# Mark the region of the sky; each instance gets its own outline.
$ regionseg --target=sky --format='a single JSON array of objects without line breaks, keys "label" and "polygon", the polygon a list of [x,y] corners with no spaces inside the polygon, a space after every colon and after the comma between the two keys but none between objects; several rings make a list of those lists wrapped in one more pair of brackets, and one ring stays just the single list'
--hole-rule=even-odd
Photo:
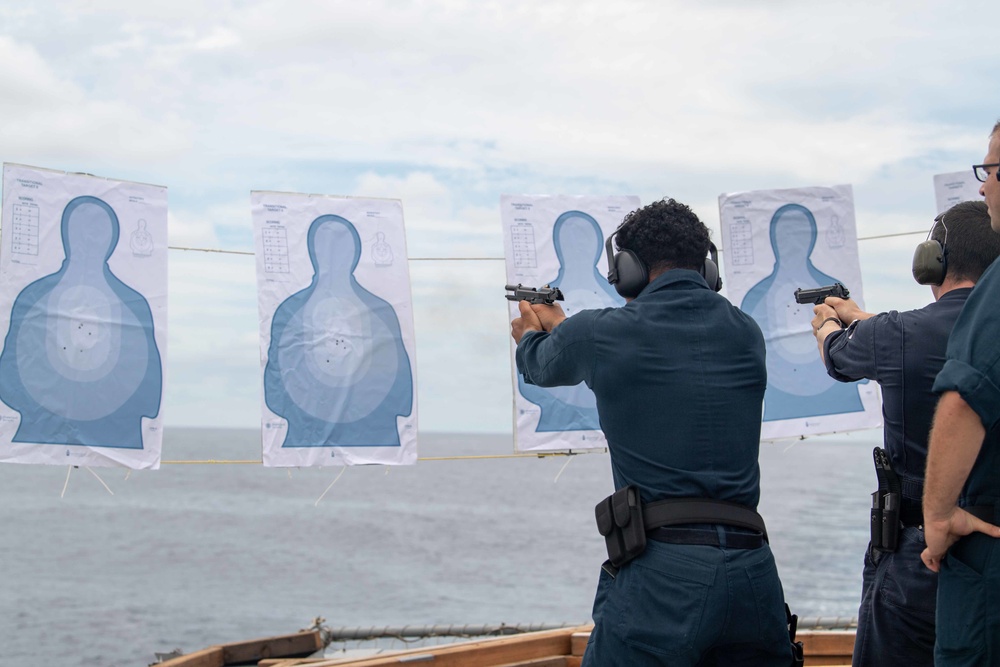
[{"label": "sky", "polygon": [[859,242],[865,304],[870,311],[921,307],[932,295],[909,277],[911,254],[936,213],[932,178],[983,161],[989,131],[1000,115],[1000,92],[990,59],[1000,15],[995,5],[959,1],[907,2],[566,1],[498,2],[373,0],[366,2],[224,1],[209,3],[177,1],[4,3],[0,13],[0,161],[168,186],[171,247],[220,249],[244,255],[171,250],[164,420],[167,426],[260,427],[261,389],[255,266],[249,192],[261,190],[398,198],[403,202],[414,304],[420,430],[503,433],[512,431],[512,384],[499,201],[500,194],[638,195],[644,204],[668,195],[691,205],[720,242],[718,196],[725,192],[849,183],[853,186],[859,237],[917,231],[917,235]]}]

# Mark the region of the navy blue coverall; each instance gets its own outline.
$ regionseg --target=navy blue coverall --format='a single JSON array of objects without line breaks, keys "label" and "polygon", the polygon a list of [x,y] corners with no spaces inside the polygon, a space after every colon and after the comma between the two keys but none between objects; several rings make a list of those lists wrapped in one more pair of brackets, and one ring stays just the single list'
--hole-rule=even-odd
[{"label": "navy blue coverall", "polygon": [[904,511],[897,551],[890,553],[868,550],[864,557],[863,586],[853,658],[854,667],[892,666],[909,667],[933,666],[934,626],[937,575],[922,564],[920,554],[925,547],[920,510],[930,427],[938,396],[933,392],[934,380],[944,364],[948,337],[972,289],[962,287],[943,294],[939,300],[923,308],[904,312],[891,311],[852,323],[847,329],[829,335],[824,342],[824,356],[829,376],[844,383],[867,378],[880,384],[883,396],[884,446],[892,467],[901,479]]},{"label": "navy blue coverall", "polygon": [[[993,506],[992,524],[1000,521],[1000,260],[993,263],[974,288],[953,330],[947,349],[947,360],[934,385],[935,392],[956,391],[980,418],[986,432],[982,447],[962,491],[958,504],[962,507]],[[945,666],[1000,665],[1000,540],[977,532],[959,539],[949,550],[941,565],[937,603],[937,641],[935,647],[935,665]]]},{"label": "navy blue coverall", "polygon": [[[515,363],[527,381],[543,386],[575,385],[583,380],[596,394],[601,426],[608,440],[615,487],[638,486],[644,503],[671,498],[706,498],[730,501],[755,509],[759,498],[759,437],[766,376],[763,337],[755,321],[710,289],[698,272],[675,268],[654,279],[634,300],[620,308],[582,311],[565,320],[551,332],[526,332],[518,345]],[[733,529],[704,524],[690,530],[711,533],[721,545],[673,543],[650,540],[644,553],[613,576],[602,570],[593,610],[595,625],[583,663],[585,667],[693,666],[700,664],[774,666],[786,667],[792,662],[782,592],[770,547],[739,549],[724,546]]]}]

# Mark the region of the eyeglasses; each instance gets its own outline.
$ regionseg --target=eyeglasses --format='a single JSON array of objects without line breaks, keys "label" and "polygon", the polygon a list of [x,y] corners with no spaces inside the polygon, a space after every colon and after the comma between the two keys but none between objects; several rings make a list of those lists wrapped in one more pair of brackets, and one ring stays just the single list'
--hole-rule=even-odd
[{"label": "eyeglasses", "polygon": [[981,182],[986,182],[986,181],[990,174],[985,170],[988,168],[993,168],[1000,167],[1000,163],[986,163],[988,164],[973,165],[973,171],[976,179]]}]

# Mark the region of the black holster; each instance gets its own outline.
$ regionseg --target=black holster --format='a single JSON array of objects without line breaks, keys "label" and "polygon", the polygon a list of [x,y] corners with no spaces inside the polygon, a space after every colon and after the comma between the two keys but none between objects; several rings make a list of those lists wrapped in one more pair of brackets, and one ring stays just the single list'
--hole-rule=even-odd
[{"label": "black holster", "polygon": [[646,548],[646,534],[642,512],[642,506],[638,488],[634,486],[628,486],[617,491],[597,504],[595,512],[599,532],[605,539],[609,560],[612,566],[619,568],[641,554]]},{"label": "black holster", "polygon": [[900,526],[900,510],[902,499],[900,478],[892,469],[886,452],[881,447],[876,447],[873,452],[874,463],[878,482],[878,490],[872,493],[872,506],[870,520],[871,548],[879,552],[890,553],[897,549]]},{"label": "black holster", "polygon": [[786,602],[785,607],[789,637],[791,645],[792,657],[791,667],[804,667],[804,650],[803,641],[796,642],[795,640],[797,629],[797,615],[792,614]]}]

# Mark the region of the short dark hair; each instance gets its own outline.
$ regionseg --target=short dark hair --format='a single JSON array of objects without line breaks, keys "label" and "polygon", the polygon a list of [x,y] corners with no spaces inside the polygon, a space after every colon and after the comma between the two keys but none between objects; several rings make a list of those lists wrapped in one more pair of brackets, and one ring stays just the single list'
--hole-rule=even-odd
[{"label": "short dark hair", "polygon": [[628,249],[635,253],[651,272],[677,268],[698,270],[702,267],[710,245],[710,231],[689,207],[671,198],[664,198],[627,214],[618,229],[615,242],[620,250]]},{"label": "short dark hair", "polygon": [[955,205],[944,213],[940,223],[934,226],[931,238],[945,244],[947,249],[947,274],[948,278],[977,282],[986,270],[1000,255],[1000,235],[992,230],[987,204],[982,201],[965,201]]}]

